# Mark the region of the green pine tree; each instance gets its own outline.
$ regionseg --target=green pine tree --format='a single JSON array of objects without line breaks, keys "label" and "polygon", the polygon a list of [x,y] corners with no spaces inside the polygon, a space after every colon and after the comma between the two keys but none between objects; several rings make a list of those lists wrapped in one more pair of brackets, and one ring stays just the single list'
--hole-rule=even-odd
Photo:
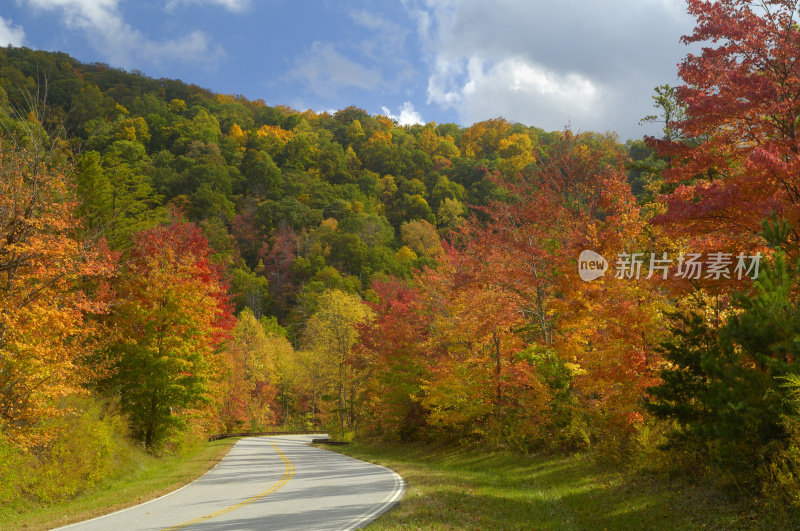
[{"label": "green pine tree", "polygon": [[661,371],[662,383],[650,389],[649,410],[657,417],[675,421],[678,427],[672,434],[669,444],[707,454],[719,467],[736,472],[743,472],[755,469],[768,452],[786,443],[787,435],[783,419],[790,411],[784,379],[789,375],[800,373],[800,369],[794,362],[800,354],[800,308],[792,296],[798,285],[798,269],[789,267],[783,254],[779,251],[767,266],[763,268],[751,294],[737,296],[736,305],[741,311],[730,318],[723,328],[714,329],[703,319],[701,310],[673,316],[672,337],[662,345],[662,352],[669,365]]}]

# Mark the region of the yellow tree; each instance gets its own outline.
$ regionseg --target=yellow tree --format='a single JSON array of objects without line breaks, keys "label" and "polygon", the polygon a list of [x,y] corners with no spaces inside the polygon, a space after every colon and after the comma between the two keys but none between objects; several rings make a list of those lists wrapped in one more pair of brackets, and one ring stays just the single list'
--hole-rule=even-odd
[{"label": "yellow tree", "polygon": [[500,144],[500,140],[505,137],[511,125],[506,119],[499,118],[476,123],[463,131],[460,141],[461,150],[464,156],[472,158],[486,158],[492,156],[497,150]]},{"label": "yellow tree", "polygon": [[499,142],[498,154],[502,157],[498,164],[498,168],[501,173],[508,178],[514,178],[529,165],[535,162],[535,157],[533,153],[533,146],[530,136],[519,133],[515,133],[506,138],[501,139]]},{"label": "yellow tree", "polygon": [[416,253],[431,257],[436,257],[442,254],[441,238],[433,225],[427,221],[422,219],[415,220],[403,223],[401,227],[401,236],[403,243]]},{"label": "yellow tree", "polygon": [[373,313],[367,306],[363,304],[359,297],[340,290],[327,290],[320,296],[318,309],[307,323],[303,338],[306,346],[328,363],[322,363],[336,368],[336,388],[338,399],[338,415],[340,428],[343,435],[345,427],[353,427],[356,419],[355,400],[357,383],[353,369],[348,364],[352,349],[359,339],[357,326],[372,319]]},{"label": "yellow tree", "polygon": [[[336,359],[327,352],[320,353],[314,350],[306,349],[296,352],[293,366],[295,370],[292,374],[301,376],[295,380],[295,390],[306,395],[310,395],[310,423],[312,428],[316,425],[321,413],[319,399],[323,392],[328,392],[335,386],[337,371]],[[313,332],[309,330],[308,335]]]},{"label": "yellow tree", "polygon": [[291,351],[292,347],[284,337],[268,333],[249,308],[245,308],[239,315],[225,354],[225,375],[219,415],[224,428],[230,430],[238,423],[249,422],[252,429],[262,428],[273,423],[274,415],[272,404],[277,392],[277,378],[276,365],[278,360],[286,357],[285,351]]}]

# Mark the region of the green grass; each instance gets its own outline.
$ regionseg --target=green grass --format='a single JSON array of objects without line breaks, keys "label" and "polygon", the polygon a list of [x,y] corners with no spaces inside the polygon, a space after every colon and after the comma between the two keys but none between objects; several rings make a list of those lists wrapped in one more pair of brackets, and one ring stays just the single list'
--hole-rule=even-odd
[{"label": "green grass", "polygon": [[559,457],[529,457],[499,453],[487,453],[415,446],[353,444],[349,446],[330,448],[356,458],[384,465],[398,472],[407,481],[407,491],[400,503],[370,526],[369,530],[394,529],[474,529],[478,530],[547,529],[787,529],[795,526],[773,515],[758,511],[753,502],[734,498],[707,486],[690,485],[686,479],[670,479],[663,475],[639,474],[625,472],[601,465],[586,455]]},{"label": "green grass", "polygon": [[217,464],[231,448],[237,439],[225,439],[208,443],[204,443],[186,455],[172,455],[164,457],[155,457],[140,450],[133,450],[128,466],[111,478],[71,500],[47,506],[40,506],[31,502],[20,502],[13,505],[0,507],[0,529],[7,530],[25,529],[29,530],[48,529],[102,515],[158,497],[192,481]]}]

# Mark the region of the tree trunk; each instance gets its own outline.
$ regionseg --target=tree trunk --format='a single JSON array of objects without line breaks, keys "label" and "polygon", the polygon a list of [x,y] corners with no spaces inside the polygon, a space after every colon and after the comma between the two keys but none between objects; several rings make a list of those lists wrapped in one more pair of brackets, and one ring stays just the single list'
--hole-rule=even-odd
[{"label": "tree trunk", "polygon": [[502,416],[502,398],[501,375],[502,366],[501,353],[501,342],[500,337],[497,332],[493,332],[493,340],[495,349],[495,410],[498,417]]}]

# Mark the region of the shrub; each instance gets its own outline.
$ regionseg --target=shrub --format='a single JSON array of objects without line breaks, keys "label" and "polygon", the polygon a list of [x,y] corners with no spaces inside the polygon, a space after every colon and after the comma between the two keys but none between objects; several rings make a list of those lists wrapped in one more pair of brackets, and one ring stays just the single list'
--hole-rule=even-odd
[{"label": "shrub", "polygon": [[69,410],[69,414],[50,420],[47,425],[54,435],[46,446],[33,450],[24,460],[25,477],[17,477],[15,483],[20,491],[43,503],[50,503],[72,497],[99,482],[126,464],[129,456],[125,437],[128,430],[127,424],[121,416],[109,410],[107,406],[91,399],[74,397],[65,401],[62,407]]},{"label": "shrub", "polygon": [[19,449],[11,445],[7,439],[0,432],[0,505],[4,505],[10,503],[19,497],[20,492],[27,488],[28,475],[25,471],[27,463],[26,455]]}]

